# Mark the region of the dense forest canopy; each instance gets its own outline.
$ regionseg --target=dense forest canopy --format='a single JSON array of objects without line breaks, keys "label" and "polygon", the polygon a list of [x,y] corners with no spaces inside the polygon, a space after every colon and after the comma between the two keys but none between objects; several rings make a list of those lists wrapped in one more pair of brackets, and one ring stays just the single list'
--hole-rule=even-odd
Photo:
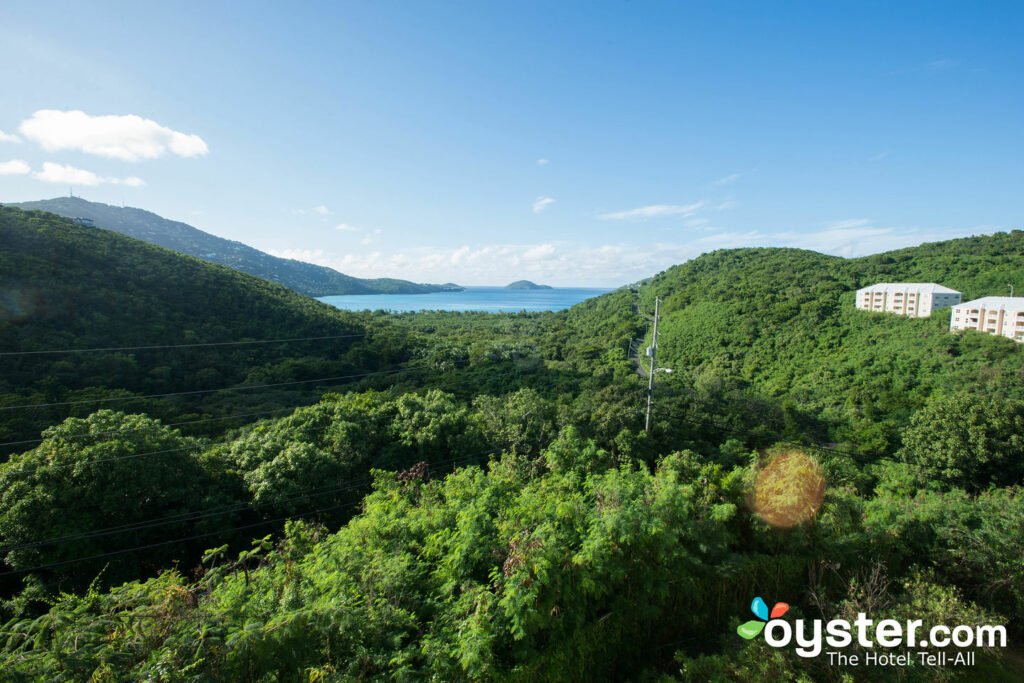
[{"label": "dense forest canopy", "polygon": [[[974,332],[951,334],[946,310],[919,320],[854,310],[852,291],[879,280],[931,280],[980,297],[1024,276],[1024,232],[968,238],[850,260],[787,248],[718,251],[558,313],[342,313],[265,281],[44,213],[0,210],[0,430],[10,456],[0,467],[0,585],[4,599],[0,665],[12,680],[711,680],[1020,680],[1024,626],[1024,345]],[[959,647],[978,656],[973,667],[846,668],[736,635],[757,597],[790,605],[786,618],[922,619],[925,624],[1005,625],[1009,648]],[[650,343],[649,318],[660,296],[658,363],[675,371],[656,376],[653,430],[643,431],[647,383],[634,350]],[[35,357],[26,351],[155,345],[173,346]],[[282,339],[304,342],[186,347],[176,345]]]}]

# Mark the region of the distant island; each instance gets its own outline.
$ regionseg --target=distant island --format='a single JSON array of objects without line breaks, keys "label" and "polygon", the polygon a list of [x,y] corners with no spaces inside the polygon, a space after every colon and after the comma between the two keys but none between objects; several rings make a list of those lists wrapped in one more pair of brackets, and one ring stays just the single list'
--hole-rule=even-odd
[{"label": "distant island", "polygon": [[552,287],[545,285],[539,285],[527,280],[520,280],[511,283],[505,286],[505,289],[516,290],[531,290],[552,289]]}]

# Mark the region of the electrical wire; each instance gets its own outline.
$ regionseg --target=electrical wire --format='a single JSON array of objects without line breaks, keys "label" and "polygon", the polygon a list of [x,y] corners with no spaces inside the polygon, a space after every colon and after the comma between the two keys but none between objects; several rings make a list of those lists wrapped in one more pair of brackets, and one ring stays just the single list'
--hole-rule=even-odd
[{"label": "electrical wire", "polygon": [[[173,427],[228,420],[237,418],[250,417],[289,410],[293,410],[301,406],[288,406],[262,411],[243,413],[164,424],[165,427]],[[61,438],[70,439],[81,439],[107,435],[132,433],[138,431],[145,431],[149,427],[131,430],[113,430],[105,432],[94,432],[86,434],[70,435]],[[4,442],[0,443],[0,447],[41,443],[47,439],[44,438]],[[397,372],[420,369],[430,367],[426,364],[408,366],[393,370]],[[459,365],[470,361],[460,360],[452,363]],[[126,401],[132,397],[125,397]]]},{"label": "electrical wire", "polygon": [[119,397],[115,397],[103,399],[94,399],[9,406],[0,406],[0,410],[9,410],[35,408],[130,401],[178,396],[238,391],[323,382],[337,382],[371,376],[392,374],[410,369],[403,368],[394,370],[380,371],[351,375],[282,382],[251,385],[243,385],[214,389],[199,390]]},{"label": "electrical wire", "polygon": [[358,334],[333,335],[297,338],[287,338],[256,340],[177,344],[169,345],[153,345],[114,347],[106,347],[25,351],[0,352],[0,357],[55,354],[105,352],[148,350],[228,346],[285,343],[367,337],[370,333],[362,333]]},{"label": "electrical wire", "polygon": [[[364,501],[355,502],[332,506],[294,515],[290,515],[246,525],[227,528],[211,532],[144,545],[126,549],[97,554],[91,556],[66,560],[20,569],[0,572],[0,577],[33,572],[108,557],[160,547],[177,543],[182,543],[207,537],[234,532],[291,519],[295,519],[332,510],[359,505]],[[468,462],[503,449],[497,448],[481,454],[466,456],[448,461],[449,463]],[[589,427],[602,426],[614,420],[610,418],[601,422],[589,425]],[[82,539],[74,538],[70,540],[86,540],[89,536],[84,534]],[[272,504],[279,504],[278,500]]]},{"label": "electrical wire", "polygon": [[[187,512],[116,526],[97,529],[89,532],[0,547],[0,553],[53,545],[95,538],[122,533],[127,533],[179,523],[190,522],[208,518],[285,504],[299,500],[358,489],[373,481],[373,476],[366,476],[351,480],[340,486],[320,487],[305,490],[292,496],[256,504],[240,504],[232,506],[223,506]],[[459,463],[502,451],[501,446],[477,453],[447,460],[428,463],[432,467]]]},{"label": "electrical wire", "polygon": [[[89,466],[103,463],[120,461],[150,456],[190,450],[202,448],[206,449],[221,445],[231,444],[235,440],[226,440],[210,443],[203,443],[199,442],[186,446],[169,449],[158,450],[86,461],[80,461],[65,463],[39,465],[35,467],[20,470],[12,468],[7,474],[16,475],[31,474],[44,467],[49,470],[53,470],[79,466]],[[478,377],[439,383],[433,386],[419,388],[428,390],[454,384],[479,381]],[[519,368],[502,373],[495,373],[490,376],[495,377],[521,372]],[[370,421],[349,420],[348,422],[359,424]]]}]

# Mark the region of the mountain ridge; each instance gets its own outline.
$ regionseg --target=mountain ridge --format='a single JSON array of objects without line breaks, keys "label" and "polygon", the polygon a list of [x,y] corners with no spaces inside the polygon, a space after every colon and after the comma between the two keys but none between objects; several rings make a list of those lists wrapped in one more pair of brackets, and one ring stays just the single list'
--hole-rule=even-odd
[{"label": "mountain ridge", "polygon": [[350,294],[413,294],[461,290],[457,285],[420,284],[393,278],[364,279],[346,275],[327,267],[271,255],[240,242],[215,236],[186,223],[165,218],[147,210],[131,207],[118,207],[75,197],[59,197],[52,199],[10,203],[6,205],[25,210],[42,210],[68,218],[84,218],[92,221],[92,227],[109,230],[206,261],[223,265],[285,286],[300,293],[313,297]]}]

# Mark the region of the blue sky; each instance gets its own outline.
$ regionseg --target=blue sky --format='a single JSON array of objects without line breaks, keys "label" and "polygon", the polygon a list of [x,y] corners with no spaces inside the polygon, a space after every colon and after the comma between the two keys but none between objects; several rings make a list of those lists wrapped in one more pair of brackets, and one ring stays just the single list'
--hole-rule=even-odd
[{"label": "blue sky", "polygon": [[355,276],[499,285],[523,277],[558,285],[618,286],[713,249],[746,246],[792,246],[854,256],[934,240],[1020,227],[1024,179],[1023,5],[1019,3],[515,2],[205,3],[9,2],[0,7],[0,203],[66,195],[70,179],[86,199],[137,206],[273,253],[328,265]]}]

